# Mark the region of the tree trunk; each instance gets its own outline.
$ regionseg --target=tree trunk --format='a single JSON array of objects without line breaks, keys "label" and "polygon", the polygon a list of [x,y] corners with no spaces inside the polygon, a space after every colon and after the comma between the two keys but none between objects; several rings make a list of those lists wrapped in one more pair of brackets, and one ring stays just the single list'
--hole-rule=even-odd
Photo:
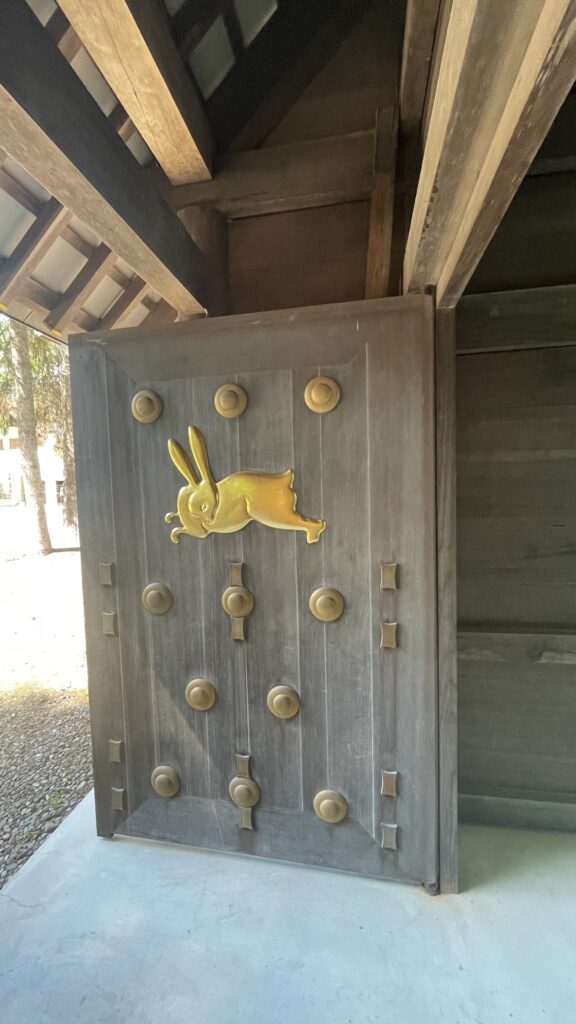
[{"label": "tree trunk", "polygon": [[63,492],[64,504],[64,519],[65,525],[77,528],[78,524],[74,453],[73,442],[70,384],[68,356],[64,353],[66,371],[62,376],[62,430],[60,439],[64,472]]},{"label": "tree trunk", "polygon": [[16,403],[16,412],[21,453],[24,473],[32,499],[37,522],[39,546],[42,554],[49,554],[52,550],[46,515],[45,504],[38,454],[38,445],[33,390],[33,385],[27,328],[13,321],[11,327],[13,360],[15,379]]}]

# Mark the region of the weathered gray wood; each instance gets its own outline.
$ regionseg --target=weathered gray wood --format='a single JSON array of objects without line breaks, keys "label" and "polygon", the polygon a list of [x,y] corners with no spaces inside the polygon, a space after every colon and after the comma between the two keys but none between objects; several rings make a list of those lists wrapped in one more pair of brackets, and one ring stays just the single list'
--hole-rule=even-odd
[{"label": "weathered gray wood", "polygon": [[459,617],[462,622],[569,626],[576,614],[576,596],[573,585],[576,556],[576,519],[573,501],[576,466],[574,458],[574,384],[576,380],[576,349],[565,347],[464,356],[458,359],[458,383]]},{"label": "weathered gray wood", "polygon": [[220,163],[214,180],[164,189],[171,209],[179,211],[189,206],[198,205],[213,207],[230,217],[245,217],[367,199],[371,194],[373,175],[373,130],[346,135],[263,148],[226,156]]},{"label": "weathered gray wood", "polygon": [[125,741],[119,642],[119,637],[102,635],[102,613],[118,611],[117,587],[100,586],[99,563],[116,563],[113,498],[109,462],[109,431],[106,403],[103,399],[106,393],[106,359],[94,346],[85,347],[80,340],[70,345],[73,416],[84,601],[95,789],[97,833],[107,837],[117,830],[126,812],[112,811],[111,786],[124,788],[126,784],[126,765],[110,764],[108,744],[111,738]]},{"label": "weathered gray wood", "polygon": [[456,309],[457,330],[456,345],[459,354],[549,346],[576,345],[576,284],[555,287],[527,289],[464,296]]},{"label": "weathered gray wood", "polygon": [[[384,620],[398,621],[398,649],[386,651],[379,648],[380,639],[375,630],[373,649],[380,659],[380,676],[375,675],[375,697],[380,685],[383,690],[379,705],[375,705],[376,718],[393,713],[396,732],[391,750],[383,749],[382,757],[394,756],[394,763],[380,764],[381,769],[399,771],[399,795],[395,808],[399,834],[398,865],[410,875],[416,860],[425,854],[430,888],[438,885],[438,832],[437,667],[435,486],[433,297],[421,296],[419,316],[406,333],[388,332],[388,322],[381,322],[379,343],[369,350],[367,371],[370,417],[369,465],[372,482],[371,513],[372,560],[399,562],[399,590],[384,593],[380,595],[380,612]],[[374,468],[386,451],[385,472],[379,479],[374,477]],[[413,749],[428,752],[424,757],[414,762]],[[423,765],[433,760],[434,770],[426,772]]]},{"label": "weathered gray wood", "polygon": [[495,797],[462,793],[459,799],[459,810],[461,821],[505,827],[537,829],[576,832],[576,803],[534,800],[525,800],[518,798]]},{"label": "weathered gray wood", "polygon": [[2,5],[0,40],[0,105],[2,121],[2,146],[34,177],[144,279],[183,314],[189,315],[203,310],[204,302],[205,271],[202,256],[176,217],[172,215],[141,168],[24,0]]},{"label": "weathered gray wood", "polygon": [[460,767],[460,792],[498,797],[564,801],[576,804],[576,754],[574,748],[574,728],[572,711],[576,694],[576,638],[575,634],[490,632],[477,631],[459,631]]},{"label": "weathered gray wood", "polygon": [[[110,361],[106,359],[106,388],[105,397],[109,418],[110,447],[109,452],[114,508],[126,510],[123,514],[115,516],[114,529],[116,564],[114,572],[118,609],[119,639],[123,703],[130,713],[124,715],[124,753],[127,776],[127,809],[131,814],[149,797],[151,772],[155,764],[153,709],[152,704],[151,663],[148,651],[147,617],[141,603],[141,594],[146,581],[146,545],[144,529],[145,503],[142,499],[142,479],[147,467],[141,463],[139,445],[140,435],[151,427],[137,422],[132,415],[130,405],[135,389],[133,383]],[[90,485],[89,480],[82,485],[87,489]]]},{"label": "weathered gray wood", "polygon": [[[247,580],[255,598],[255,608],[248,621],[249,640],[246,646],[250,747],[260,771],[262,791],[262,807],[302,809],[302,797],[300,741],[301,714],[290,720],[278,720],[267,710],[266,697],[273,685],[286,684],[299,691],[297,648],[299,644],[295,568],[296,547],[306,545],[305,535],[276,530],[255,523],[243,530],[242,541]],[[251,468],[268,472],[280,472],[293,467],[292,420],[292,379],[290,370],[249,375],[238,375],[238,381],[250,396],[247,411],[238,421],[240,469]]]},{"label": "weathered gray wood", "polygon": [[438,311],[436,323],[436,486],[438,571],[438,636],[439,746],[439,851],[440,887],[442,892],[458,892],[458,860],[457,837],[458,807],[457,721],[457,670],[456,647],[457,612],[456,587],[456,416],[455,401],[456,364],[455,345],[455,319],[452,311]]},{"label": "weathered gray wood", "polygon": [[[433,299],[420,296],[266,316],[226,318],[156,329],[146,342],[140,332],[113,331],[85,344],[107,363],[111,453],[101,451],[102,461],[112,460],[119,583],[124,712],[127,722],[131,818],[122,831],[215,848],[340,867],[382,877],[418,880],[434,891],[438,886],[437,742]],[[198,539],[185,536],[174,546],[164,514],[173,510],[182,481],[165,448],[170,436],[188,448],[187,427],[194,422],[204,433],[215,479],[240,469],[276,472],[294,466],[301,513],[329,520],[320,544],[307,546],[305,536],[250,523],[241,532]],[[246,642],[234,642],[221,602],[231,561],[244,563],[244,581],[257,603],[246,623]],[[250,753],[252,774],[261,786],[262,800],[254,812],[255,833],[238,830],[239,812],[230,802],[226,788],[236,771],[235,753]],[[392,596],[400,628],[398,651],[379,649],[381,616],[379,562],[396,556],[401,563],[400,590]],[[336,377],[343,391],[340,406],[325,418],[308,411],[304,402],[304,385],[319,371]],[[310,591],[323,584],[341,589],[347,605],[341,621],[323,626],[308,611]],[[320,823],[310,808],[315,792],[332,787],[345,794],[350,811],[341,829]],[[278,682],[291,684],[302,696],[301,713],[291,721],[276,720],[265,707],[267,691]],[[214,409],[215,388],[232,379],[244,385],[249,405],[240,420],[224,420]],[[143,385],[156,390],[164,403],[161,417],[152,424],[136,424],[129,410],[130,396]],[[195,676],[211,679],[219,692],[215,709],[205,714],[190,710],[183,699],[186,683]],[[165,616],[149,616],[139,604],[143,585],[156,580],[170,587],[175,603]],[[181,796],[166,801],[150,793],[149,776],[159,762],[173,766],[181,778]],[[394,806],[382,807],[381,768],[399,771],[400,792]],[[381,850],[380,821],[399,824],[400,850]],[[139,546],[132,563],[126,564],[131,544]],[[164,363],[156,358],[162,337]],[[138,513],[130,514],[136,492]]]}]

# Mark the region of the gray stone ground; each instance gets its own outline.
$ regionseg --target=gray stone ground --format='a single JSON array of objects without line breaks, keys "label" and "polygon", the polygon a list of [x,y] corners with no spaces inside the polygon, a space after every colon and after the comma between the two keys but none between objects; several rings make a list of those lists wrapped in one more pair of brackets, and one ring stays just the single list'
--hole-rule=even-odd
[{"label": "gray stone ground", "polygon": [[[0,506],[0,888],[92,786],[91,763],[79,552],[66,550],[43,557],[33,552],[33,527],[23,506]],[[74,542],[75,538],[53,529],[53,543]]]}]

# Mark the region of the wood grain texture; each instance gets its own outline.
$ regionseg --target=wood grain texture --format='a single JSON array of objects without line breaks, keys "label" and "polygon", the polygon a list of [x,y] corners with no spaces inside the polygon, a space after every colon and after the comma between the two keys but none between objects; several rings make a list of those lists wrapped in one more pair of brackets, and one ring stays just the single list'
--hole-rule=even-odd
[{"label": "wood grain texture", "polygon": [[456,345],[459,354],[530,348],[569,346],[576,345],[576,284],[555,287],[517,290],[465,296],[458,305],[456,313],[457,327]]},{"label": "wood grain texture", "polygon": [[[439,307],[455,305],[531,163],[552,122],[573,83],[576,36],[573,30],[576,9],[573,0],[547,0],[542,4],[530,4],[517,0],[504,6],[494,0],[451,5],[443,47],[404,265],[404,287],[407,292],[430,284],[436,287]],[[479,68],[486,88],[477,88]]]},{"label": "wood grain texture", "polygon": [[458,475],[459,619],[461,623],[569,627],[576,615],[576,593],[573,586],[576,561],[576,519],[573,502],[576,467],[574,456],[574,389],[576,378],[576,349],[565,347],[461,356],[458,360]]},{"label": "wood grain texture", "polygon": [[18,291],[23,281],[30,275],[37,264],[49,249],[71,216],[56,199],[52,198],[45,203],[37,217],[0,270],[0,294],[5,303]]},{"label": "wood grain texture", "polygon": [[363,202],[229,221],[230,308],[236,313],[287,308],[297,305],[310,305],[358,299],[364,297],[370,208],[368,202]]},{"label": "wood grain texture", "polygon": [[60,298],[58,302],[46,319],[47,325],[53,330],[62,330],[69,322],[74,321],[75,313],[81,308],[83,303],[107,275],[110,268],[115,262],[116,257],[105,244],[101,243],[93,252],[86,263]]},{"label": "wood grain texture", "polygon": [[404,134],[419,133],[429,79],[439,10],[441,5],[440,0],[408,0],[406,7],[400,83],[400,121]]},{"label": "wood grain texture", "polygon": [[370,210],[370,221],[366,270],[366,286],[365,295],[366,299],[382,297],[392,294],[392,233],[394,213],[397,140],[398,129],[397,111],[394,109],[378,111],[375,130],[374,181],[372,192]]},{"label": "wood grain texture", "polygon": [[104,354],[93,347],[84,347],[79,340],[70,345],[72,401],[80,536],[93,755],[97,830],[99,835],[111,836],[127,813],[111,810],[111,786],[126,787],[126,766],[109,763],[109,739],[125,740],[124,719],[119,637],[104,636],[102,632],[102,613],[118,611],[116,587],[101,587],[99,575],[99,563],[116,563],[113,498],[109,459],[110,446],[106,396],[106,360]]},{"label": "wood grain texture", "polygon": [[123,259],[163,297],[186,315],[202,311],[205,281],[202,255],[175,216],[171,213],[133,157],[24,0],[17,0],[2,8],[0,40],[0,108],[3,147],[65,207],[80,218],[110,249]]},{"label": "wood grain texture", "polygon": [[[248,317],[232,317],[154,329],[148,338],[141,330],[107,332],[85,344],[105,361],[111,435],[127,440],[98,458],[111,461],[117,522],[115,530],[124,709],[128,741],[130,818],[122,832],[357,871],[379,877],[419,880],[432,889],[437,888],[437,736],[432,299],[409,297]],[[163,515],[173,508],[182,481],[167,454],[168,436],[186,445],[186,427],[193,421],[204,431],[215,479],[242,468],[277,472],[294,465],[301,512],[329,519],[322,543],[308,547],[305,536],[252,524],[239,533],[171,543]],[[401,588],[394,594],[402,644],[397,652],[378,648],[381,614],[379,561],[397,555],[402,565]],[[250,753],[252,774],[263,790],[252,834],[238,830],[238,811],[226,797],[237,753]],[[231,561],[245,563],[244,579],[257,604],[246,625],[246,642],[234,643],[221,602]],[[342,388],[341,404],[324,418],[305,409],[303,387],[318,371],[336,376]],[[322,824],[310,810],[314,794],[329,785],[343,792],[350,806],[347,820],[335,829]],[[323,625],[307,609],[311,590],[323,584],[339,587],[347,604],[340,622]],[[213,400],[217,387],[233,379],[248,391],[248,407],[240,420],[225,420],[216,413]],[[302,698],[300,714],[288,722],[275,719],[265,706],[268,689],[279,682],[295,686]],[[129,412],[130,396],[141,386],[151,386],[163,400],[163,415],[151,425],[137,424]],[[208,714],[193,712],[184,701],[185,684],[193,677],[211,678],[219,693],[216,704]],[[181,796],[168,801],[152,795],[148,779],[154,763],[169,763],[181,777]],[[140,605],[142,587],[153,580],[166,583],[175,600],[166,616],[149,616]],[[398,770],[402,788],[396,805],[380,806],[380,768]],[[380,824],[390,809],[400,827],[399,851],[380,849]],[[140,500],[133,524],[122,512],[137,492]],[[78,486],[89,488],[88,467],[84,463]]]},{"label": "wood grain texture", "polygon": [[60,5],[78,36],[168,177],[175,184],[210,178],[213,144],[211,129],[205,116],[201,100],[188,75],[170,35],[168,21],[155,0],[101,0],[96,4],[87,4],[79,0],[62,0]]},{"label": "wood grain texture", "polygon": [[229,154],[218,163],[213,181],[165,189],[166,199],[173,210],[181,210],[188,206],[199,205],[213,207],[232,218],[254,216],[270,213],[331,205],[370,198],[373,174],[373,130],[329,138],[269,147],[247,152]]},{"label": "wood grain texture", "polygon": [[438,581],[439,781],[439,852],[440,888],[442,892],[458,892],[458,860],[457,837],[458,813],[458,770],[457,755],[458,705],[457,691],[458,681],[456,652],[457,648],[456,539],[456,394],[455,316],[452,311],[438,311],[436,322],[436,478]]}]

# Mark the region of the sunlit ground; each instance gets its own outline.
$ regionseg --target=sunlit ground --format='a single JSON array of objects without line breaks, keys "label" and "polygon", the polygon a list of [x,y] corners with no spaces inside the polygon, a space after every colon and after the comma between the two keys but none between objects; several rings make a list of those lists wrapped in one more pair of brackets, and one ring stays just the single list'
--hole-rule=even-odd
[{"label": "sunlit ground", "polygon": [[[20,684],[59,689],[85,688],[86,684],[86,666],[79,551],[59,552],[46,556],[36,554],[34,526],[30,511],[23,505],[0,506],[0,690],[9,690]],[[60,526],[55,517],[60,514],[57,508],[50,524],[52,542],[55,546],[70,547],[79,544],[75,533]]]}]

